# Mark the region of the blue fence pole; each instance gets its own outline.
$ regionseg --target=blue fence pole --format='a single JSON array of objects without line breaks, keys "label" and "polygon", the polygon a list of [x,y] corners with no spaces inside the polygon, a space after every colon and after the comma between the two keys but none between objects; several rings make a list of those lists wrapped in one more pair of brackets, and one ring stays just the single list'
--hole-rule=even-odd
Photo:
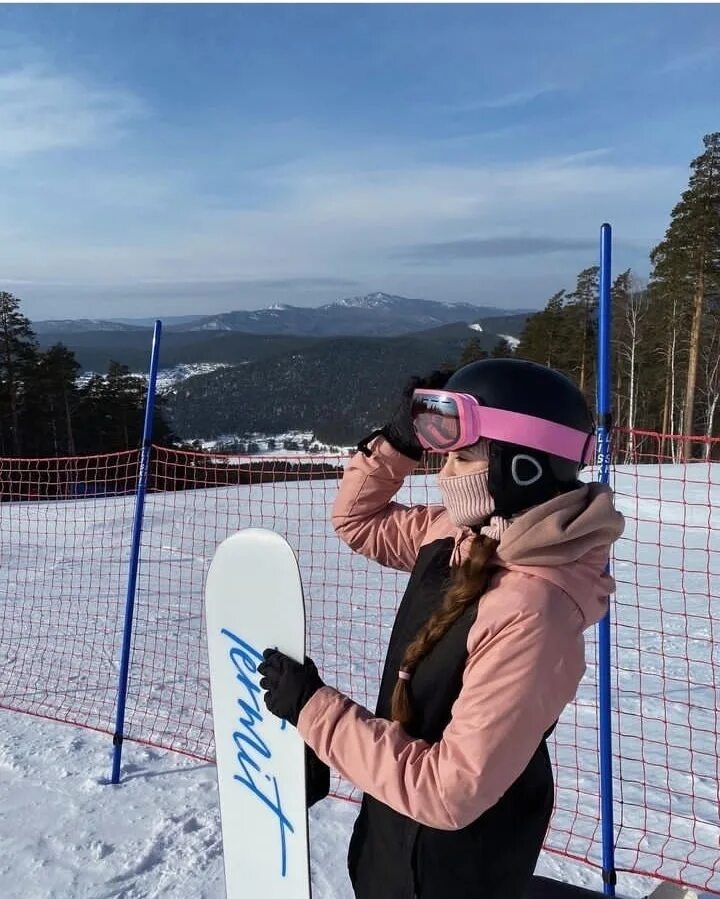
[{"label": "blue fence pole", "polygon": [[[615,837],[613,799],[611,685],[611,655],[610,612],[599,622],[598,647],[598,685],[599,697],[601,810],[604,895],[615,896],[616,873],[615,866]],[[598,331],[597,409],[598,417],[598,461],[600,482],[607,484],[610,478],[611,433],[612,423],[611,376],[611,263],[612,231],[609,223],[601,226]]]},{"label": "blue fence pole", "polygon": [[146,493],[149,469],[159,354],[162,323],[157,319],[154,327],[149,376],[137,490],[127,588],[122,652],[119,678],[115,733],[113,737],[113,759],[111,783],[118,784],[119,780],[122,750],[127,689],[132,636],[132,630],[145,497]]}]

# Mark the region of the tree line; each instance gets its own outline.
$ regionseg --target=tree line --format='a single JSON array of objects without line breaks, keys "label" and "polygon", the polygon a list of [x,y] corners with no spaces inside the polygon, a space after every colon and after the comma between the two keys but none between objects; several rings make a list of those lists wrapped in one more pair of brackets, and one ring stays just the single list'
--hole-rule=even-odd
[{"label": "tree line", "polygon": [[[94,374],[84,382],[78,380],[80,367],[73,353],[60,343],[43,351],[39,349],[29,320],[20,312],[20,300],[9,292],[0,292],[0,456],[48,457],[92,453],[106,453],[138,447],[141,442],[147,386],[144,378],[131,375],[127,367],[112,361],[105,375]],[[163,414],[163,400],[158,396],[154,421],[154,440],[170,444],[175,438]]]},{"label": "tree line", "polygon": [[[689,185],[672,211],[665,237],[650,253],[651,273],[645,283],[629,269],[616,276],[612,289],[612,361],[615,423],[624,429],[709,438],[720,436],[720,131],[704,136],[704,151],[691,162]],[[599,268],[593,265],[579,273],[574,291],[560,290],[548,299],[545,309],[529,318],[516,351],[518,355],[562,370],[574,378],[594,405]],[[664,452],[675,457],[711,456],[710,442],[672,441]],[[623,446],[628,458],[634,453],[634,436],[626,435]]]}]

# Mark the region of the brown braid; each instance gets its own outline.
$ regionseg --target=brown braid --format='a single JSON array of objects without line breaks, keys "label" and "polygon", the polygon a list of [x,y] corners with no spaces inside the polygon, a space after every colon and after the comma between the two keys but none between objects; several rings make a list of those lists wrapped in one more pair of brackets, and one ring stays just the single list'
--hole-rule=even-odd
[{"label": "brown braid", "polygon": [[[489,563],[497,548],[499,542],[481,535],[473,541],[468,558],[455,571],[441,605],[422,627],[415,638],[406,649],[400,669],[411,676],[420,662],[441,639],[470,603],[479,598],[486,589],[491,567]],[[412,711],[406,679],[399,678],[393,692],[391,710],[392,719],[407,727],[412,718]]]}]

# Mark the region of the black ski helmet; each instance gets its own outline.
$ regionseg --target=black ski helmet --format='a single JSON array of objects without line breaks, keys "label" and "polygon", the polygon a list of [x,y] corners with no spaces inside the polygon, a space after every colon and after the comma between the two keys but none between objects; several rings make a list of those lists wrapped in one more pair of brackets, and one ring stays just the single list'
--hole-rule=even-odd
[{"label": "black ski helmet", "polygon": [[[593,416],[582,392],[569,378],[555,370],[530,361],[512,358],[482,360],[470,363],[457,370],[447,382],[444,390],[472,395],[481,405],[530,415],[560,424],[588,434],[588,449],[594,430]],[[489,490],[494,500],[496,513],[506,518],[578,486],[578,473],[584,464],[526,446],[489,440]]]}]

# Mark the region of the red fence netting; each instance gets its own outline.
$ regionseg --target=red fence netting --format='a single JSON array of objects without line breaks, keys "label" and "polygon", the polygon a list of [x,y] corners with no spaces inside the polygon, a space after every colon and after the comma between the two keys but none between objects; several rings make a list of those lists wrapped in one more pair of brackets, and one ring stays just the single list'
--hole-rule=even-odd
[{"label": "red fence netting", "polygon": [[[622,461],[613,474],[618,506],[626,516],[628,529],[616,549],[614,567],[618,590],[612,607],[615,807],[618,868],[720,891],[719,761],[720,627],[713,613],[720,589],[720,466],[710,461],[677,464],[684,455],[677,438],[640,432],[619,433]],[[408,577],[358,557],[335,537],[328,514],[346,461],[344,456],[296,456],[232,457],[154,447],[142,538],[125,731],[126,738],[213,759],[212,730],[204,630],[203,591],[208,565],[219,542],[241,527],[262,526],[283,533],[299,555],[308,605],[308,645],[326,680],[372,708],[393,616]],[[2,542],[0,573],[0,706],[113,733],[138,454],[130,452],[105,456],[40,460],[0,459],[0,523]],[[557,780],[556,809],[546,849],[601,865],[595,644],[593,633],[588,638],[588,671],[574,704],[566,711],[551,741]],[[408,503],[440,501],[432,472],[420,470],[405,483],[398,500]],[[350,785],[335,779],[333,793],[344,798],[357,798]],[[713,443],[701,457],[711,459],[716,448]]]}]

